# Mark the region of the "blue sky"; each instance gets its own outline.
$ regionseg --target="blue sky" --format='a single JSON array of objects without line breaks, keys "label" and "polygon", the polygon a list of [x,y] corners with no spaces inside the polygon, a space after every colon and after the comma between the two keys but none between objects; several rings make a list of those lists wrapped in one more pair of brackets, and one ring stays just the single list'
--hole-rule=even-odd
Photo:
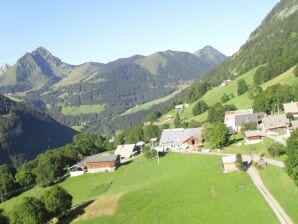
[{"label": "blue sky", "polygon": [[39,46],[43,46],[67,63],[78,64],[89,61],[106,62],[122,57],[126,57],[136,54],[148,55],[157,51],[161,51],[170,49],[175,50],[192,52],[209,44],[228,55],[234,54],[247,39],[252,31],[260,24],[262,20],[279,0],[161,0],[57,0],[18,0],[1,0],[0,27],[0,64],[7,63],[12,64],[26,52],[30,52]]}]

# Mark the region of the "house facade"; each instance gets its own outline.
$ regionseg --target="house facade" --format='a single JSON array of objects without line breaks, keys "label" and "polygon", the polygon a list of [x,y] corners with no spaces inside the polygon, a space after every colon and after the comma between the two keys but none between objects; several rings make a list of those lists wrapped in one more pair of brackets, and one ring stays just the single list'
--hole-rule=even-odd
[{"label": "house facade", "polygon": [[85,173],[92,173],[105,172],[109,172],[113,171],[119,166],[120,162],[119,156],[117,155],[95,155],[93,156],[89,156],[84,160],[74,165],[69,169],[71,178],[72,177],[82,175]]},{"label": "house facade", "polygon": [[203,146],[203,140],[201,136],[201,132],[202,128],[186,128],[188,129],[181,128],[178,128],[174,129],[167,129],[163,130],[159,143],[159,151],[174,150],[174,151],[178,150],[193,149],[197,149]]},{"label": "house facade", "polygon": [[225,114],[224,124],[229,128],[229,132],[230,134],[236,131],[236,124],[235,117],[238,115],[242,115],[253,114],[253,109],[248,109],[244,110],[240,110],[230,111],[226,111]]}]

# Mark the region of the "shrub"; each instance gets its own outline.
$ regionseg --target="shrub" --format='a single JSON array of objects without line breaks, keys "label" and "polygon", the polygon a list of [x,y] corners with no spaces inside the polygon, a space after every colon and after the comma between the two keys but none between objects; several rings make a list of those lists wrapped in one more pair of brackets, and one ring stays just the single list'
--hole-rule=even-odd
[{"label": "shrub", "polygon": [[283,145],[279,143],[273,143],[273,144],[269,146],[268,150],[270,154],[270,155],[274,157],[279,156],[285,153],[286,151],[286,147]]},{"label": "shrub", "polygon": [[143,151],[144,155],[147,159],[151,159],[157,156],[157,151],[153,149],[147,148],[146,147]]}]

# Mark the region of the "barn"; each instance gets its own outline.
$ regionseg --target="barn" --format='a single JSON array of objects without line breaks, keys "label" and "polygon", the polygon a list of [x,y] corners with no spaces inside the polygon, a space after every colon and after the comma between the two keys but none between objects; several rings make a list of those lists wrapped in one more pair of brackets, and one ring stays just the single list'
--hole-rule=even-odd
[{"label": "barn", "polygon": [[85,161],[88,173],[104,172],[108,172],[113,171],[118,167],[120,163],[120,159],[118,155],[114,155],[112,154],[110,155],[100,155],[88,156]]}]

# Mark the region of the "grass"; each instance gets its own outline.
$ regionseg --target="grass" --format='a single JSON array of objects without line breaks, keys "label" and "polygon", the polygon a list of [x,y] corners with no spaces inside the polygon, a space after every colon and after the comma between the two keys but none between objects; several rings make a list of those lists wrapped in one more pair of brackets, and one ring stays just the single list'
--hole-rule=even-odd
[{"label": "grass", "polygon": [[[253,86],[253,77],[255,73],[260,66],[255,68],[240,76],[233,80],[231,84],[227,86],[219,86],[215,87],[210,90],[202,97],[196,101],[190,104],[190,107],[185,109],[181,114],[180,117],[183,117],[185,121],[190,122],[192,120],[200,122],[206,121],[207,117],[207,112],[197,116],[193,116],[192,110],[195,105],[199,100],[203,100],[210,106],[211,106],[218,102],[221,102],[221,98],[223,94],[231,95],[232,94],[235,96],[224,104],[233,104],[239,109],[246,109],[252,107],[253,100],[248,98],[247,93],[237,97],[237,83],[240,79],[244,79],[248,86]],[[295,66],[290,69],[271,80],[261,85],[264,90],[271,86],[279,83],[285,85],[285,84],[289,85],[293,85],[298,84],[298,78],[294,76],[294,70]],[[162,123],[167,123],[172,124],[173,120],[166,122],[164,122],[165,118],[165,114],[161,119]],[[167,114],[175,115],[176,111],[174,109]]]},{"label": "grass", "polygon": [[71,115],[86,114],[97,113],[101,112],[104,108],[104,106],[102,105],[83,105],[79,106],[70,106],[62,107],[61,113],[65,115]]},{"label": "grass", "polygon": [[286,156],[284,155],[277,157],[273,157],[269,154],[268,149],[271,144],[276,143],[274,140],[270,139],[265,139],[259,143],[255,144],[250,144],[246,145],[244,140],[238,142],[238,143],[230,145],[231,146],[226,147],[221,151],[224,153],[232,153],[251,154],[255,153],[259,154],[263,154],[265,157],[269,158],[273,158],[277,160],[284,161],[286,158]]},{"label": "grass", "polygon": [[[137,158],[129,164],[121,167],[114,173],[110,173],[90,174],[72,178],[69,178],[61,184],[73,197],[73,205],[79,205],[86,202],[96,200],[97,204],[101,199],[105,201],[107,197],[122,193],[124,194],[117,205],[113,204],[113,207],[117,207],[115,214],[110,216],[103,216],[79,222],[77,223],[124,223],[128,224],[133,223],[222,223],[236,223],[251,224],[258,220],[258,223],[279,223],[274,215],[252,182],[248,175],[244,172],[236,172],[225,174],[222,173],[220,157],[216,156],[170,153],[160,159],[160,164],[158,165],[156,160],[147,160],[142,156]],[[8,211],[26,195],[23,194],[18,197],[1,204],[0,207]],[[37,187],[25,193],[27,194],[39,196],[43,190]],[[94,210],[92,214],[85,214],[94,217]]]},{"label": "grass", "polygon": [[261,177],[269,190],[288,214],[294,223],[298,223],[298,214],[297,210],[298,206],[298,187],[294,185],[293,180],[288,176],[284,170],[277,167],[269,166],[264,169],[260,170]]}]

